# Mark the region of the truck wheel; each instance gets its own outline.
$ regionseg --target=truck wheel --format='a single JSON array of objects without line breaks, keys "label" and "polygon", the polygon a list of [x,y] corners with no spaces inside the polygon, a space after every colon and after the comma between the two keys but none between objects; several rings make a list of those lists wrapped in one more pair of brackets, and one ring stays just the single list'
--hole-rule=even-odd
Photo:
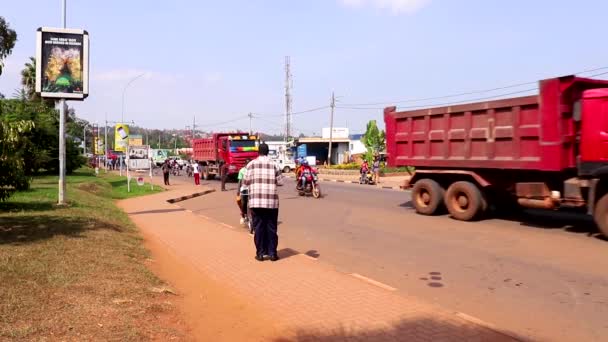
[{"label": "truck wheel", "polygon": [[441,205],[444,194],[444,190],[436,181],[429,179],[421,179],[415,183],[412,192],[412,202],[417,213],[424,215],[432,215],[436,213]]},{"label": "truck wheel", "polygon": [[203,167],[202,174],[203,179],[206,180],[210,180],[210,175],[209,171],[207,167]]},{"label": "truck wheel", "polygon": [[605,194],[596,202],[594,210],[594,219],[601,233],[606,237],[608,237],[608,193]]},{"label": "truck wheel", "polygon": [[285,166],[282,171],[284,173],[289,173],[291,170],[289,166]]},{"label": "truck wheel", "polygon": [[473,183],[466,181],[459,181],[450,185],[445,194],[444,202],[451,216],[455,219],[465,221],[469,221],[476,218],[487,209],[488,205],[484,196],[478,187]]}]

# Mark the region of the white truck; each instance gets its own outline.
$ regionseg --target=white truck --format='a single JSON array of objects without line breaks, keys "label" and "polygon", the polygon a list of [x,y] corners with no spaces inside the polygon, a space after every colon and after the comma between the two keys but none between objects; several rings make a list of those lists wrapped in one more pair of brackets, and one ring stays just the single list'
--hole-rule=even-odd
[{"label": "white truck", "polygon": [[265,143],[269,146],[269,157],[276,162],[279,167],[284,173],[288,173],[295,169],[296,165],[295,160],[295,147],[292,142],[274,141],[269,141]]}]

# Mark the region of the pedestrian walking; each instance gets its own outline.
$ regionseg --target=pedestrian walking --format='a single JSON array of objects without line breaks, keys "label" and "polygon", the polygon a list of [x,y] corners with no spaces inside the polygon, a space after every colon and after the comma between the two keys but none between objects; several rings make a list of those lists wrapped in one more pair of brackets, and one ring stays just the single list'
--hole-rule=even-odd
[{"label": "pedestrian walking", "polygon": [[375,156],[374,159],[372,166],[372,170],[375,184],[379,184],[379,180],[380,162],[380,158],[377,156]]},{"label": "pedestrian walking", "polygon": [[192,171],[194,178],[195,185],[200,185],[200,171],[198,163],[198,161],[195,161],[192,165],[193,170]]},{"label": "pedestrian walking", "polygon": [[279,199],[277,186],[282,185],[282,178],[281,171],[276,163],[275,163],[268,157],[269,149],[268,145],[264,143],[259,145],[259,157],[248,164],[245,172],[244,184],[248,186],[249,194],[249,206],[251,213],[254,232],[254,239],[256,250],[255,260],[262,261],[267,254],[272,262],[279,260],[277,252],[278,242],[278,225]]},{"label": "pedestrian walking", "polygon": [[168,160],[167,161],[166,159],[161,168],[162,172],[163,172],[164,182],[165,185],[170,185],[169,180],[169,176],[171,171],[171,167]]},{"label": "pedestrian walking", "polygon": [[227,168],[227,164],[222,160],[220,160],[220,167],[221,187],[221,191],[227,191],[227,188],[226,190],[225,185],[227,177],[227,173],[228,169]]}]

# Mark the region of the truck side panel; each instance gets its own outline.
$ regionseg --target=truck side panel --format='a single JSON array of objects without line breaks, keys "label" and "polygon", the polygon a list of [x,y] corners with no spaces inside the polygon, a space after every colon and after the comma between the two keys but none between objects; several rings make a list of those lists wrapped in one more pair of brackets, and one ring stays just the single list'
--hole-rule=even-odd
[{"label": "truck side panel", "polygon": [[384,109],[389,165],[396,166],[413,166],[421,168],[470,169],[482,168],[489,169],[513,169],[547,171],[559,171],[577,168],[578,142],[578,133],[573,114],[577,103],[585,90],[608,87],[608,81],[567,76],[539,81],[539,95],[444,107],[401,112],[396,112],[395,106]]},{"label": "truck side panel", "polygon": [[540,127],[539,123],[540,115],[537,97],[533,96],[506,100],[460,106],[430,109],[408,112],[394,112],[394,107],[385,108],[385,118],[387,134],[387,151],[389,155],[389,163],[394,166],[441,167],[476,168],[476,167],[533,169],[539,167],[541,160]]}]

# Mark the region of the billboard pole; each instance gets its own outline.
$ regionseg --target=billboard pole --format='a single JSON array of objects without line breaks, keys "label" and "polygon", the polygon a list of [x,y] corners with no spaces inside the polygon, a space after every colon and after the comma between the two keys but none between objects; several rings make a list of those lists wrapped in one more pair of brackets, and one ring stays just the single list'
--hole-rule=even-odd
[{"label": "billboard pole", "polygon": [[[66,188],[65,180],[66,170],[66,161],[65,138],[65,126],[66,116],[65,109],[66,103],[65,99],[60,99],[59,104],[60,108],[59,137],[59,182],[58,201],[58,205],[66,205],[66,200],[65,196]],[[62,12],[61,19],[63,28],[66,28],[66,0],[62,0]]]}]

